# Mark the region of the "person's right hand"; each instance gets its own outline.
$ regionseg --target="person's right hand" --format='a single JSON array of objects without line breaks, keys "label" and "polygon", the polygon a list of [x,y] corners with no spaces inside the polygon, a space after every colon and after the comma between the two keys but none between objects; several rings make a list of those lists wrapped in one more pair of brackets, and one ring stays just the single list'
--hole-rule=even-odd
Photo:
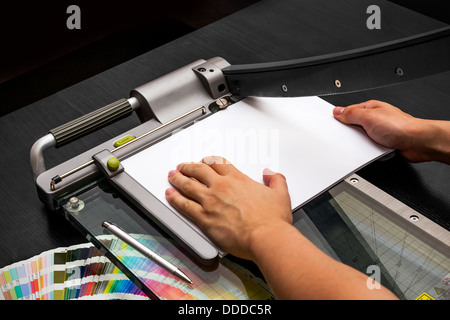
[{"label": "person's right hand", "polygon": [[444,143],[450,139],[448,133],[438,131],[443,128],[448,131],[449,123],[445,121],[428,120],[416,118],[387,103],[375,100],[371,100],[365,102],[344,107],[337,107],[332,111],[335,118],[343,123],[348,124],[360,125],[367,132],[368,136],[376,142],[388,148],[399,150],[410,162],[421,162],[434,160],[446,162],[450,161],[447,157],[442,160],[436,152],[440,152],[440,146],[442,138]]}]

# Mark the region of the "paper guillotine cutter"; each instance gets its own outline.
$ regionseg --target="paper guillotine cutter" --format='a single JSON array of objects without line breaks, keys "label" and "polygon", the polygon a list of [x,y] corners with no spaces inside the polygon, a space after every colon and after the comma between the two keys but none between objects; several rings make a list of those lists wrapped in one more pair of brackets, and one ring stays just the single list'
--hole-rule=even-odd
[{"label": "paper guillotine cutter", "polygon": [[[205,266],[213,264],[224,254],[194,225],[168,208],[127,174],[119,162],[112,168],[108,160],[112,158],[122,160],[162,140],[178,130],[210,116],[216,116],[221,110],[247,96],[274,96],[281,97],[337,94],[390,85],[450,70],[450,28],[446,27],[420,35],[365,48],[310,58],[280,62],[232,66],[223,58],[199,60],[131,91],[130,98],[122,99],[52,130],[33,145],[30,158],[39,197],[50,209],[64,211],[68,220],[75,224],[94,244],[114,258],[114,253],[109,252],[100,239],[103,232],[102,221],[113,219],[135,232],[154,233],[161,237],[171,238],[185,253]],[[371,230],[372,242],[383,240],[383,246],[388,246],[398,234],[410,234],[441,258],[433,270],[434,278],[426,283],[445,279],[450,270],[449,254],[450,239],[449,232],[356,175],[352,175],[341,183],[294,213],[296,226],[304,233],[308,234],[331,255],[361,269],[363,257],[374,264],[390,265],[370,246],[364,232],[353,228],[361,223]],[[48,148],[61,146],[132,113],[135,110],[142,124],[100,145],[50,169],[45,168],[43,151]],[[352,259],[345,258],[347,246],[336,248],[336,241],[327,238],[326,225],[315,219],[318,208],[338,217],[338,225],[362,248]],[[396,231],[390,236],[375,230],[374,212],[386,223],[394,223]],[[423,271],[425,267],[416,265],[424,253],[415,246],[406,248],[420,258],[407,260],[411,269]],[[385,266],[383,272],[399,295],[408,298],[396,277],[392,277]],[[402,257],[406,247],[396,251],[392,245],[389,250]],[[363,222],[368,213],[372,225],[367,226]],[[113,260],[126,269],[118,260]]]}]

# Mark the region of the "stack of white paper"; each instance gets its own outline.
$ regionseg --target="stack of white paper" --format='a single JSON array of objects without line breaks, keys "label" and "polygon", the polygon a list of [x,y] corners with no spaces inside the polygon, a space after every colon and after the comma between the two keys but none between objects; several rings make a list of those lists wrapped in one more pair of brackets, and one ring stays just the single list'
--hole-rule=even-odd
[{"label": "stack of white paper", "polygon": [[165,190],[170,187],[167,178],[168,171],[175,169],[180,162],[198,161],[207,156],[223,156],[248,176],[262,183],[262,171],[266,167],[283,174],[287,179],[293,209],[297,208],[360,168],[390,151],[373,142],[361,128],[342,124],[333,117],[332,111],[334,106],[317,97],[285,98],[256,98],[251,97],[243,100],[218,113],[207,118],[186,129],[176,132],[169,138],[123,161],[125,171],[168,206],[165,196]]}]

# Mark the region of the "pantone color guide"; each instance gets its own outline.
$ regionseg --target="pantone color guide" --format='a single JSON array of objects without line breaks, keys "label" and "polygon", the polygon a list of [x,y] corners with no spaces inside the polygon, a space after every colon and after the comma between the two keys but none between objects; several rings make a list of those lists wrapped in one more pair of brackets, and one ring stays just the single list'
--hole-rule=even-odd
[{"label": "pantone color guide", "polygon": [[150,288],[159,299],[168,300],[269,300],[274,298],[267,284],[260,278],[254,275],[251,271],[232,261],[226,257],[221,259],[216,269],[206,272],[201,270],[199,266],[179,252],[170,252],[166,246],[167,238],[139,234],[129,234],[137,240],[170,262],[178,267],[190,277],[194,283],[193,287],[188,285],[151,261],[129,246],[116,238],[107,244],[102,240],[105,245],[109,247],[111,252],[138,277],[143,284]]},{"label": "pantone color guide", "polygon": [[83,299],[118,299],[122,300],[135,299],[148,299],[119,269],[96,248],[89,243],[51,250],[24,261],[19,262],[4,268],[0,269],[0,300],[60,300]]},{"label": "pantone color guide", "polygon": [[[91,243],[86,243],[73,246],[51,250],[31,258],[0,269],[0,300],[145,300],[149,299],[139,288]],[[232,299],[244,300],[253,299],[274,299],[267,284],[248,270],[226,258],[222,259],[218,269],[212,272],[199,272],[199,267],[188,261],[169,255],[163,248],[159,239],[146,235],[134,235],[138,241],[154,249],[158,247],[159,254],[182,269],[189,270],[195,285],[189,286],[166,271],[117,238],[108,235],[98,237],[133,273],[161,299],[168,300],[178,299],[187,300],[205,299],[210,300],[219,299],[223,300]]]}]

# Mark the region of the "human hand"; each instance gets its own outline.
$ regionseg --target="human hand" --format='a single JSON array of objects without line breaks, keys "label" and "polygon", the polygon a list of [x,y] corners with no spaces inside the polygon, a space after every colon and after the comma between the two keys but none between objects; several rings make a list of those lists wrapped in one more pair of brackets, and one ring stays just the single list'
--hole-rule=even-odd
[{"label": "human hand", "polygon": [[292,224],[291,202],[285,177],[279,173],[274,173],[267,169],[263,170],[263,177],[264,185],[253,180],[241,172],[224,158],[218,157],[206,157],[199,163],[185,163],[178,165],[176,170],[169,171],[169,181],[175,188],[166,189],[166,197],[169,203],[179,211],[192,220],[223,250],[239,257],[253,260],[253,244],[260,237],[269,234],[271,230]]},{"label": "human hand", "polygon": [[335,118],[343,123],[359,125],[367,132],[368,136],[376,142],[388,148],[399,150],[409,161],[414,162],[429,161],[428,155],[424,151],[426,145],[431,143],[426,140],[431,138],[424,129],[427,128],[426,120],[416,118],[387,103],[375,100],[371,100],[365,102],[344,107],[337,107],[332,111]]}]

